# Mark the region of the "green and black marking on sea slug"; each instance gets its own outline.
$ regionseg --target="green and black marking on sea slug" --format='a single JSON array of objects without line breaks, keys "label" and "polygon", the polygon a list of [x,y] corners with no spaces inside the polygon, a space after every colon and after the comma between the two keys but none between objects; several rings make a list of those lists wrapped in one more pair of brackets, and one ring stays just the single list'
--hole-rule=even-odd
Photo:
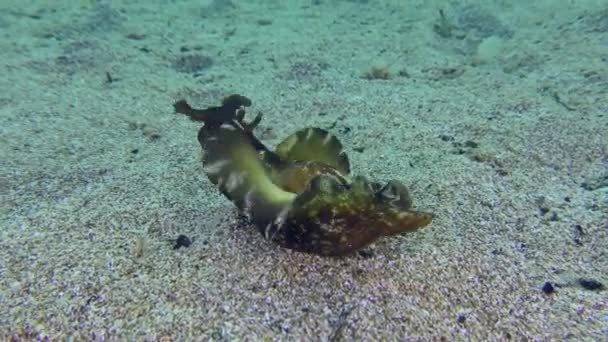
[{"label": "green and black marking on sea slug", "polygon": [[257,227],[264,237],[284,247],[304,252],[325,255],[345,255],[361,249],[380,237],[413,231],[429,224],[432,218],[430,214],[411,210],[412,203],[405,186],[395,180],[383,185],[360,176],[349,177],[350,165],[339,139],[321,128],[305,128],[289,136],[272,151],[256,138],[253,131],[262,119],[260,113],[250,124],[244,121],[245,109],[252,102],[242,95],[231,95],[224,99],[221,106],[204,109],[194,109],[183,99],[174,104],[175,111],[189,116],[192,120],[204,123],[198,134],[198,140],[204,151],[203,168],[208,177],[228,199],[235,203],[241,212]]}]

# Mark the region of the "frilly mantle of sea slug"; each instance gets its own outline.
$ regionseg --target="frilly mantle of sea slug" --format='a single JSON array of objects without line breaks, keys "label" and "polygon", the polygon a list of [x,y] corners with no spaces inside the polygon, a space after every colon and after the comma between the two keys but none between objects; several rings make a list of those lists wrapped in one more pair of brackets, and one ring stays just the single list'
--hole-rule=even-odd
[{"label": "frilly mantle of sea slug", "polygon": [[174,104],[176,112],[185,114],[193,120],[205,123],[198,133],[198,140],[204,151],[203,168],[209,179],[256,226],[266,239],[273,241],[286,248],[322,255],[345,255],[361,249],[381,237],[412,231],[430,224],[431,214],[411,210],[412,202],[404,185],[394,180],[383,185],[360,176],[349,177],[350,168],[347,156],[342,150],[342,145],[335,136],[320,128],[305,128],[290,135],[272,152],[254,136],[253,131],[261,120],[261,113],[250,123],[244,122],[245,108],[251,105],[251,101],[242,95],[231,95],[224,99],[221,106],[204,109],[194,109],[183,99]]}]

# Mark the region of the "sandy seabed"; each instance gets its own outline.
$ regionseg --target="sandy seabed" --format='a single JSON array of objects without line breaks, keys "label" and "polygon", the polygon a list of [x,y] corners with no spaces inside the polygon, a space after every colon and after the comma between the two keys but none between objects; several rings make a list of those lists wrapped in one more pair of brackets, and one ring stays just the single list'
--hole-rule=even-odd
[{"label": "sandy seabed", "polygon": [[[50,2],[9,0],[0,4],[0,150],[1,222],[0,231],[0,340],[109,340],[603,340],[608,334],[608,138],[608,7],[604,1],[512,1],[506,8],[501,1],[303,1],[78,1]],[[325,258],[281,249],[240,220],[232,203],[222,197],[202,172],[197,134],[199,125],[173,113],[172,103],[181,97],[200,107],[218,104],[223,96],[237,92],[253,99],[252,111],[265,113],[257,136],[272,147],[298,128],[325,127],[341,139],[351,160],[353,172],[382,180],[397,179],[408,185],[417,209],[433,212],[434,222],[418,232],[381,240],[351,257]],[[191,247],[174,249],[171,240],[182,234],[194,239]]]}]

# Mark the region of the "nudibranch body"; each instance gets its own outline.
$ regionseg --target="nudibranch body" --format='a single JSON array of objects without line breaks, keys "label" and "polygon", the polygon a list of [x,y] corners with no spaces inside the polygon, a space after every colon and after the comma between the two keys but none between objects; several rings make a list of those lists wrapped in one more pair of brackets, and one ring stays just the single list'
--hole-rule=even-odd
[{"label": "nudibranch body", "polygon": [[273,152],[254,136],[253,130],[261,120],[260,114],[250,123],[244,122],[245,108],[252,104],[248,98],[238,95],[231,95],[223,100],[222,105],[201,110],[191,108],[183,99],[174,104],[176,111],[204,124],[198,135],[199,142],[204,151],[203,168],[208,177],[228,199],[234,202],[241,212],[255,225],[265,238],[285,247],[299,251],[323,255],[345,255],[361,249],[382,236],[388,236],[415,230],[430,224],[431,214],[411,210],[412,203],[407,190],[400,182],[393,180],[384,185],[369,181],[362,176],[350,177],[349,161],[338,139],[323,129],[317,128],[307,128],[296,132],[281,142]]}]

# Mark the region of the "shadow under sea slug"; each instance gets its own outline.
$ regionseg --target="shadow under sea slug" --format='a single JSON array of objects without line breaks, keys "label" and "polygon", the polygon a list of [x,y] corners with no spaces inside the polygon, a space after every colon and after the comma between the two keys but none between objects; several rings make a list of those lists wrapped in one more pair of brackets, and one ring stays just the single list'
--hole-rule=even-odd
[{"label": "shadow under sea slug", "polygon": [[260,114],[250,123],[244,122],[245,108],[251,105],[251,101],[242,95],[231,95],[224,99],[221,106],[204,109],[194,109],[183,99],[174,104],[175,111],[186,115],[193,120],[205,123],[198,133],[199,143],[204,151],[203,168],[209,179],[255,225],[265,238],[289,249],[321,255],[345,255],[361,249],[381,237],[412,231],[430,224],[431,214],[411,210],[412,202],[404,185],[394,180],[382,185],[360,176],[351,177],[349,162],[340,142],[335,136],[320,128],[305,128],[294,133],[281,142],[273,152],[254,136],[253,131],[262,119]]}]

